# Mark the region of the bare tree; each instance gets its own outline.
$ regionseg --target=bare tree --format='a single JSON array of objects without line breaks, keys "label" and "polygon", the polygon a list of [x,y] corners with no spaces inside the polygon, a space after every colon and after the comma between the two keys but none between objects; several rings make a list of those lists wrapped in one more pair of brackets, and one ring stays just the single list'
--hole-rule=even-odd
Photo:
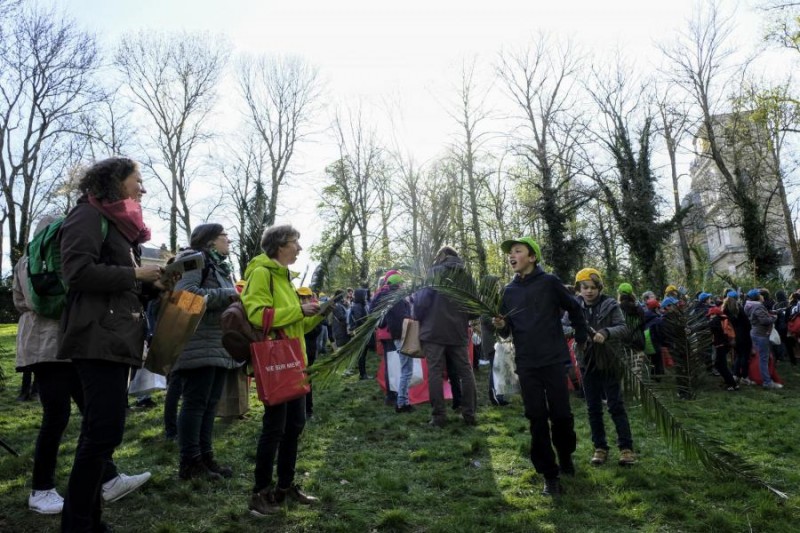
[{"label": "bare tree", "polygon": [[[480,168],[483,146],[490,134],[481,125],[490,117],[486,107],[486,100],[490,87],[480,88],[476,79],[476,60],[470,62],[464,61],[461,66],[458,90],[458,104],[450,113],[451,118],[457,122],[460,131],[459,140],[454,145],[452,150],[460,165],[466,187],[465,194],[466,207],[471,228],[470,234],[473,238],[479,274],[481,278],[488,275],[487,254],[482,231],[481,216],[479,206],[487,178],[492,174],[491,170]],[[466,253],[466,243],[462,243],[462,253]]]},{"label": "bare tree", "polygon": [[779,258],[759,215],[759,198],[753,192],[753,176],[748,170],[745,154],[739,154],[737,131],[741,131],[739,123],[743,117],[721,111],[721,103],[727,103],[724,97],[731,91],[722,92],[724,84],[732,80],[722,80],[733,51],[728,37],[733,36],[732,18],[723,14],[718,3],[709,3],[689,21],[687,29],[672,44],[661,46],[661,50],[671,64],[671,69],[667,74],[672,74],[675,82],[686,90],[700,111],[700,128],[699,135],[707,145],[707,154],[713,161],[721,176],[721,183],[730,200],[737,209],[738,220],[747,251],[748,259],[753,263],[757,278],[776,274]]},{"label": "bare tree", "polygon": [[65,153],[70,152],[80,114],[97,99],[91,77],[98,65],[95,41],[90,34],[79,29],[73,21],[61,17],[55,13],[31,8],[24,8],[14,13],[5,27],[0,52],[0,180],[8,223],[12,268],[24,252],[29,236],[32,220],[42,213],[65,175]]},{"label": "bare tree", "polygon": [[247,105],[248,120],[265,144],[270,167],[265,224],[272,225],[275,219],[280,188],[290,174],[290,165],[298,144],[307,138],[311,121],[316,111],[321,92],[321,85],[317,69],[312,67],[299,57],[276,57],[262,56],[257,58],[244,59],[240,65],[238,79],[240,89]]},{"label": "bare tree", "polygon": [[570,44],[554,43],[542,36],[527,49],[515,54],[501,54],[498,72],[517,109],[520,126],[514,137],[513,152],[536,171],[530,175],[532,185],[541,193],[536,203],[530,206],[531,214],[538,211],[546,224],[547,232],[545,259],[553,265],[557,275],[566,280],[575,269],[577,260],[581,255],[581,242],[568,236],[568,224],[584,201],[575,196],[572,184],[580,171],[575,166],[576,143],[581,136],[575,129],[580,126],[573,109],[576,102],[576,86],[581,67],[581,59]]},{"label": "bare tree", "polygon": [[144,113],[151,126],[143,129],[149,132],[149,144],[152,150],[146,163],[163,187],[171,203],[169,216],[170,228],[170,250],[177,252],[178,230],[180,226],[188,240],[191,230],[191,211],[188,198],[189,190],[196,171],[194,151],[211,137],[211,132],[206,123],[216,99],[216,89],[229,55],[229,47],[217,38],[202,34],[181,33],[167,34],[150,31],[143,31],[123,37],[115,53],[114,62],[126,80],[131,99]]},{"label": "bare tree", "polygon": [[333,127],[339,151],[339,158],[335,164],[341,166],[333,174],[338,180],[335,185],[341,190],[342,207],[350,212],[359,238],[358,260],[360,265],[358,282],[366,287],[369,282],[370,268],[370,225],[377,208],[376,181],[385,170],[383,149],[379,146],[375,132],[365,125],[361,107],[356,110],[348,112],[346,118],[337,113]]}]

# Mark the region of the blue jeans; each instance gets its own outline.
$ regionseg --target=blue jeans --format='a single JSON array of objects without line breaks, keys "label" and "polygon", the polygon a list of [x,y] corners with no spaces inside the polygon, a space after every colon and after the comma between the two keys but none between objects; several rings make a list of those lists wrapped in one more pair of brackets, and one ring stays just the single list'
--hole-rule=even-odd
[{"label": "blue jeans", "polygon": [[772,380],[769,373],[769,368],[770,346],[769,337],[757,335],[751,332],[751,338],[753,342],[753,345],[757,351],[759,358],[759,368],[763,381],[763,385],[767,386],[771,384]]},{"label": "blue jeans", "polygon": [[409,386],[413,373],[413,369],[414,363],[413,358],[407,356],[399,352],[401,344],[400,340],[395,340],[394,342],[398,352],[401,368],[401,372],[397,394],[397,407],[402,407],[410,404],[408,394]]},{"label": "blue jeans", "polygon": [[607,399],[607,408],[617,431],[617,444],[620,449],[633,449],[633,444],[630,426],[623,400],[620,380],[597,370],[583,370],[583,386],[588,413],[592,441],[595,449],[609,450],[607,442],[603,418],[603,399]]}]

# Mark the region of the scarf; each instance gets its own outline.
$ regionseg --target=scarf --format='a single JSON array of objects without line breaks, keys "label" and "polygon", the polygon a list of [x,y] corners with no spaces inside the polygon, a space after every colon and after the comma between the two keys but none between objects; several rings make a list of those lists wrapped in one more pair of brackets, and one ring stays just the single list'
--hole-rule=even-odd
[{"label": "scarf", "polygon": [[116,227],[125,237],[130,242],[134,244],[141,244],[151,239],[151,230],[144,224],[141,204],[130,198],[118,201],[110,202],[103,200],[99,200],[93,195],[88,196],[89,203],[97,209],[116,226]]},{"label": "scarf", "polygon": [[218,271],[226,278],[230,278],[232,270],[232,267],[228,260],[227,256],[221,254],[213,247],[207,250],[207,254],[217,271]]}]

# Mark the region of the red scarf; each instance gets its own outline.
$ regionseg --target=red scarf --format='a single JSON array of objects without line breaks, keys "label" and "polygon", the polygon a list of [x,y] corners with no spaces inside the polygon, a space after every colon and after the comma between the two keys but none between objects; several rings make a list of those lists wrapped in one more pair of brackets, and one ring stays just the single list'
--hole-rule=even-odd
[{"label": "red scarf", "polygon": [[89,203],[99,210],[104,216],[114,223],[118,230],[125,236],[127,240],[134,244],[140,244],[151,240],[151,230],[144,224],[142,211],[140,203],[130,198],[112,202],[97,199],[92,195],[88,196]]}]

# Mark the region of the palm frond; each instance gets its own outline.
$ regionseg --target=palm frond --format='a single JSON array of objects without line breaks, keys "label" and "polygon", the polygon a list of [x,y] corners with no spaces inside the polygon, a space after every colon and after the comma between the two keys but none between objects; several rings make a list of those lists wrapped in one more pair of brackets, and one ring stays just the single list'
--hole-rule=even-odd
[{"label": "palm frond", "polygon": [[466,271],[458,269],[445,269],[434,273],[425,280],[424,285],[433,289],[445,296],[456,306],[467,314],[474,316],[486,316],[493,317],[500,315],[500,306],[502,295],[502,287],[498,278],[494,276],[485,276],[477,283]]},{"label": "palm frond", "polygon": [[682,398],[689,399],[696,398],[698,392],[707,379],[707,361],[710,357],[712,346],[712,337],[704,309],[699,303],[695,302],[687,307],[674,309],[667,313],[664,322],[664,336],[669,346],[670,353],[675,363],[674,374],[678,393]]},{"label": "palm frond", "polygon": [[630,356],[623,359],[625,371],[624,382],[627,392],[633,395],[636,400],[640,401],[645,418],[654,424],[670,450],[680,455],[688,461],[702,464],[706,469],[724,476],[737,478],[765,488],[782,499],[788,499],[788,495],[759,477],[756,472],[756,467],[734,452],[728,449],[722,441],[712,438],[699,429],[687,427],[669,408],[665,399],[667,394],[674,394],[673,387],[665,388],[663,384],[650,380],[647,362],[642,362],[640,357],[629,352]]},{"label": "palm frond", "polygon": [[339,376],[345,371],[354,367],[359,356],[366,347],[378,326],[383,320],[387,312],[399,302],[420,288],[417,283],[408,283],[407,285],[388,292],[379,301],[375,308],[371,310],[362,323],[354,332],[353,337],[344,345],[338,348],[329,356],[317,359],[307,370],[309,378],[318,387],[325,387],[331,384],[335,378]]}]

